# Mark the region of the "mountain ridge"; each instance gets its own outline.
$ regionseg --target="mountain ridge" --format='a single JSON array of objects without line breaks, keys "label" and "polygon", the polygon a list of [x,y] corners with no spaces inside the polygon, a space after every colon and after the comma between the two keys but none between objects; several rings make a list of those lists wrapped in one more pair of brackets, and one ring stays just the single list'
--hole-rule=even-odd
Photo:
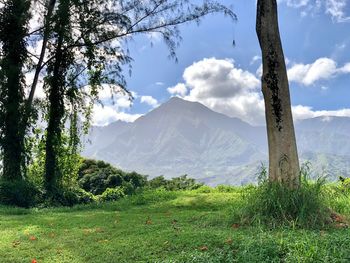
[{"label": "mountain ridge", "polygon": [[[83,156],[99,159],[109,162],[126,170],[132,170],[152,176],[164,175],[170,177],[186,174],[208,184],[214,185],[219,183],[240,184],[254,182],[257,168],[261,162],[267,162],[267,143],[266,128],[262,126],[253,126],[237,118],[232,118],[216,112],[197,102],[192,102],[175,97],[131,123],[116,122],[104,127],[94,127],[88,137],[92,144],[86,143]],[[341,160],[340,171],[343,173],[348,171],[344,168],[350,159],[350,138],[345,131],[350,125],[350,118],[332,117],[327,120],[316,118],[296,122],[296,131],[300,155],[302,159],[309,159],[317,161],[315,170],[320,173],[322,167],[328,167],[335,168],[332,164]],[[337,171],[332,171],[331,177],[335,179]],[[321,164],[322,162],[332,161],[330,165]],[[339,158],[335,158],[336,153]],[[320,141],[324,143],[316,143]]]}]

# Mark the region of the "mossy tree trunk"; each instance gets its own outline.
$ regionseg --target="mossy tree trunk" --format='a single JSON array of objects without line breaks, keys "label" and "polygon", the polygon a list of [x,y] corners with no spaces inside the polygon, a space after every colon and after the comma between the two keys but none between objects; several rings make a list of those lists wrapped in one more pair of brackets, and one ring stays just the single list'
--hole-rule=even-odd
[{"label": "mossy tree trunk", "polygon": [[49,109],[48,116],[48,125],[46,131],[46,149],[45,172],[45,187],[49,196],[54,195],[57,188],[58,188],[62,178],[62,173],[59,162],[62,143],[62,128],[65,111],[64,104],[64,99],[66,83],[66,77],[68,69],[71,65],[72,59],[69,52],[64,46],[70,37],[71,28],[70,27],[70,10],[71,0],[61,0],[57,12],[55,16],[56,20],[53,28],[53,32],[57,37],[53,52],[54,58],[51,63],[48,63],[48,77],[45,84],[48,88]]},{"label": "mossy tree trunk", "polygon": [[29,15],[30,1],[22,0],[14,0],[10,1],[6,1],[1,11],[0,18],[1,25],[0,32],[0,39],[2,56],[0,66],[0,81],[1,89],[0,94],[1,114],[1,145],[3,157],[3,177],[9,180],[20,180],[23,178],[22,169],[24,162],[24,156],[25,152],[23,140],[21,138],[20,134],[22,122],[23,109],[22,106],[24,98],[24,79],[22,71],[27,57],[27,52],[25,40],[27,33],[27,26]]},{"label": "mossy tree trunk", "polygon": [[295,188],[299,187],[300,181],[300,170],[291,107],[288,79],[282,45],[279,32],[278,21],[277,3],[276,0],[258,0],[257,5],[257,14],[256,29],[262,52],[263,67],[262,84],[262,90],[264,98],[269,152],[269,180],[272,182],[278,182],[289,188]]}]

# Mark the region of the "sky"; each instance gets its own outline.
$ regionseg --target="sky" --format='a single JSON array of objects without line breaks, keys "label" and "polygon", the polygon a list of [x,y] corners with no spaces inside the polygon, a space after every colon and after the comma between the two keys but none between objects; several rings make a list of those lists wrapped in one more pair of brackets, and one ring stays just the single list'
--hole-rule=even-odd
[{"label": "sky", "polygon": [[[105,125],[118,120],[131,122],[173,97],[178,96],[191,101],[197,101],[216,111],[232,117],[237,117],[253,125],[264,125],[264,105],[261,90],[261,53],[255,31],[256,0],[219,0],[222,4],[231,5],[238,18],[236,23],[220,14],[207,16],[199,25],[187,24],[180,26],[182,41],[176,51],[178,61],[169,58],[169,50],[159,36],[138,36],[127,44],[133,59],[131,76],[126,72],[128,89],[132,92],[134,99],[132,103],[123,95],[116,96],[113,103],[108,92],[101,96],[105,106],[96,105],[94,109],[93,124],[98,125]],[[293,114],[295,121],[302,119],[323,116],[350,116],[350,0],[278,0],[279,24],[289,78]]]}]

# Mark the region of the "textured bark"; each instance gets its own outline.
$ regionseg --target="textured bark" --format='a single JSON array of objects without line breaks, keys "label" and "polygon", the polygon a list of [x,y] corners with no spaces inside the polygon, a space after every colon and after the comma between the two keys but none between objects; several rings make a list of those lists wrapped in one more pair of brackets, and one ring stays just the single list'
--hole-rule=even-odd
[{"label": "textured bark", "polygon": [[257,14],[256,29],[262,52],[263,65],[262,88],[265,104],[265,110],[269,151],[269,180],[272,182],[278,182],[290,188],[297,188],[300,183],[300,170],[291,107],[288,79],[283,51],[279,31],[278,22],[277,5],[276,0],[258,0],[257,7]]}]

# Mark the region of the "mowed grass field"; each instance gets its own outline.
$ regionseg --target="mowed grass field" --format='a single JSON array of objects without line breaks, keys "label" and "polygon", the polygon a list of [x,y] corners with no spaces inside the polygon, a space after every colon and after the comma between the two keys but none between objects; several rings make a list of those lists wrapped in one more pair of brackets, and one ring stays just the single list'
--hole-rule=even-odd
[{"label": "mowed grass field", "polygon": [[[346,228],[332,228],[320,230],[309,230],[286,227],[270,229],[262,225],[246,226],[239,224],[239,210],[242,203],[241,193],[245,190],[237,187],[237,190],[227,193],[216,191],[209,193],[201,193],[197,191],[170,192],[160,191],[146,192],[111,203],[88,205],[69,208],[31,209],[27,210],[15,208],[0,207],[0,262],[39,262],[90,262],[94,263],[101,262],[231,262],[350,262],[350,230]],[[333,202],[346,216],[350,215],[350,198],[343,197]]]}]

